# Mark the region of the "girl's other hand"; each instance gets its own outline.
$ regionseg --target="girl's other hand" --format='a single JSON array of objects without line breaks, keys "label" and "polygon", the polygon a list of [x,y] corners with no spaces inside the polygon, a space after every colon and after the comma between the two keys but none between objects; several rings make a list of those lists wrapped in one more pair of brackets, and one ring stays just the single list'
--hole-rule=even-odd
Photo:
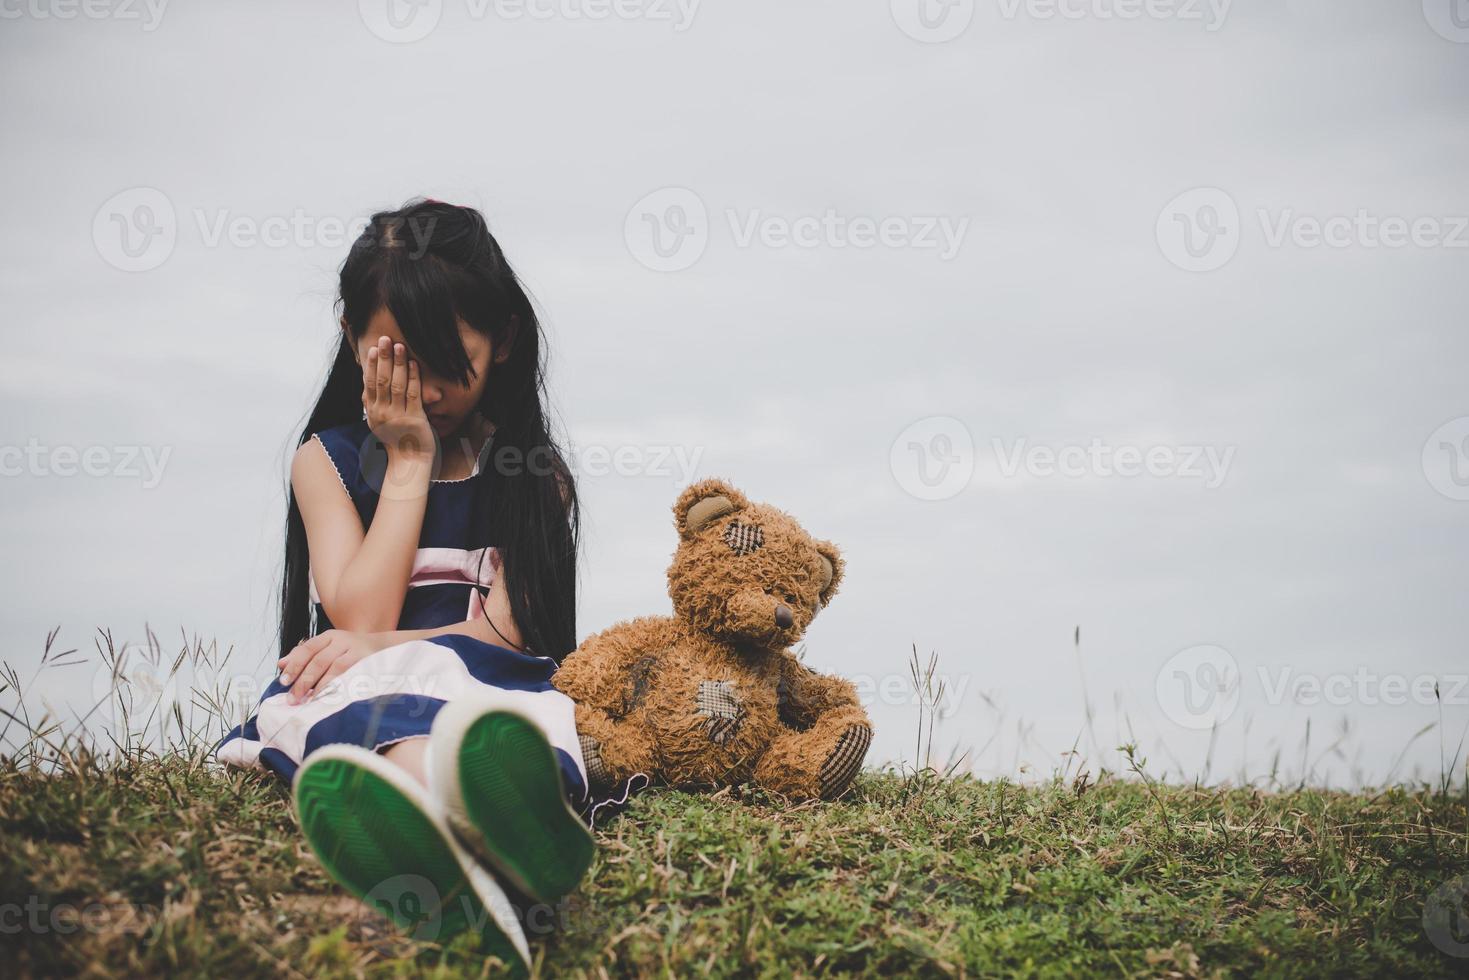
[{"label": "girl's other hand", "polygon": [[384,336],[369,351],[364,367],[363,403],[371,430],[387,449],[390,457],[413,461],[433,461],[436,451],[435,436],[421,402],[420,370],[417,361],[409,358],[405,346]]},{"label": "girl's other hand", "polygon": [[294,706],[303,702],[359,661],[383,648],[384,644],[376,634],[331,629],[305,640],[278,661],[281,683],[289,686],[288,702]]}]

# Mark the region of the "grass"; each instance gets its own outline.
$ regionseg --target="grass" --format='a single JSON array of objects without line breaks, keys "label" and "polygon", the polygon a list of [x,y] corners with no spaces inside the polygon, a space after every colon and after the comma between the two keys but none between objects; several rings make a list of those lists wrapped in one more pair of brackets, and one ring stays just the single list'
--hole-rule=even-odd
[{"label": "grass", "polygon": [[[534,969],[539,976],[732,975],[1103,976],[1463,976],[1469,962],[1438,947],[1469,953],[1469,919],[1459,910],[1469,889],[1469,809],[1448,784],[1365,793],[1182,786],[1155,779],[1133,747],[1126,746],[1131,772],[1075,775],[1027,785],[922,771],[865,772],[844,801],[795,806],[753,790],[700,795],[652,789],[598,832],[597,857],[583,886],[559,906],[532,913]],[[467,939],[416,942],[347,896],[326,877],[303,842],[284,788],[268,775],[213,767],[196,746],[154,751],[125,740],[101,755],[80,738],[32,719],[23,747],[0,755],[0,967],[5,975],[484,976],[497,972]]]}]

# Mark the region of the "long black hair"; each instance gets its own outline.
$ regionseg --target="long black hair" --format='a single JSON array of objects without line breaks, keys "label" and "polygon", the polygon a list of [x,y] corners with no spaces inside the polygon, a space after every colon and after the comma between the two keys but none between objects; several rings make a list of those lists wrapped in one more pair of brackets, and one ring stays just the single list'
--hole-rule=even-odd
[{"label": "long black hair", "polygon": [[[420,199],[398,210],[376,213],[352,246],[340,270],[337,308],[345,324],[326,381],[296,445],[304,444],[315,432],[362,420],[363,375],[352,351],[374,315],[386,305],[414,355],[439,376],[467,384],[473,369],[461,343],[458,318],[490,339],[496,354],[509,344],[508,357],[501,363],[492,362],[478,409],[494,426],[489,460],[482,452],[480,473],[474,478],[472,521],[466,535],[467,549],[493,543],[501,554],[511,612],[527,651],[559,661],[575,648],[575,586],[579,510],[574,478],[550,430],[545,407],[545,368],[541,327],[525,290],[478,210]],[[306,533],[297,502],[289,483],[279,642],[284,657],[311,629]]]}]

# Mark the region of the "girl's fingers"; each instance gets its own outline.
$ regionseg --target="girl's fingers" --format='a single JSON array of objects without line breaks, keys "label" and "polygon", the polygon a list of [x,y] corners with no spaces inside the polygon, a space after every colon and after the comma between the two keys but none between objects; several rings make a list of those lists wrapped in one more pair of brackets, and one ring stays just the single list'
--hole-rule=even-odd
[{"label": "girl's fingers", "polygon": [[378,347],[374,346],[368,350],[364,372],[364,399],[365,405],[370,406],[376,401]]},{"label": "girl's fingers", "polygon": [[291,686],[290,699],[291,704],[298,704],[305,700],[313,691],[322,677],[328,670],[341,651],[338,647],[331,647],[314,655],[302,669],[299,676]]},{"label": "girl's fingers", "polygon": [[407,406],[410,413],[416,414],[422,411],[421,406],[421,384],[419,374],[418,364],[416,360],[409,360],[408,365],[408,377],[406,394]]},{"label": "girl's fingers", "polygon": [[349,665],[347,663],[347,657],[343,656],[333,661],[331,666],[316,685],[317,689],[324,688],[338,677],[344,673]]},{"label": "girl's fingers", "polygon": [[402,344],[395,344],[393,349],[392,370],[390,384],[390,393],[393,407],[401,411],[406,409],[407,367],[407,360],[405,348]]},{"label": "girl's fingers", "polygon": [[303,666],[318,652],[331,644],[333,631],[329,630],[315,636],[304,640],[278,661],[278,668],[281,675],[280,680],[283,685],[290,685]]},{"label": "girl's fingers", "polygon": [[391,357],[391,349],[387,344],[387,338],[382,338],[379,343],[378,352],[378,365],[376,391],[379,407],[386,407],[389,402],[389,386],[392,372]]}]

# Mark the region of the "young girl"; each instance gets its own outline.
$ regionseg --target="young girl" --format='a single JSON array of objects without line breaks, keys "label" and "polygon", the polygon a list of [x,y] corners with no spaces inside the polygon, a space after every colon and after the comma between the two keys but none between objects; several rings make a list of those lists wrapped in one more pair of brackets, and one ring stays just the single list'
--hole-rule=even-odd
[{"label": "young girl", "polygon": [[341,343],[292,463],[281,615],[279,675],[264,693],[255,714],[221,741],[217,756],[229,764],[265,767],[290,781],[303,830],[326,869],[341,883],[423,937],[476,928],[503,960],[524,964],[529,952],[511,903],[495,876],[532,901],[551,902],[575,887],[590,861],[593,840],[579,817],[605,802],[590,799],[570,701],[549,684],[557,663],[573,649],[578,508],[574,480],[549,432],[545,409],[540,327],[527,296],[479,212],[430,200],[375,215],[351,250],[340,272]]}]

